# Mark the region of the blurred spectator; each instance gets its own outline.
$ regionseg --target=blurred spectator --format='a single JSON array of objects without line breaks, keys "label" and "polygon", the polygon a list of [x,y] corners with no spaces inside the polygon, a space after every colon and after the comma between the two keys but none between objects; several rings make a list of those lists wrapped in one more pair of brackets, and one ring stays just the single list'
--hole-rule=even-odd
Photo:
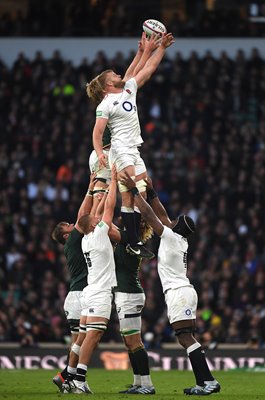
[{"label": "blurred spectator", "polygon": [[19,8],[15,1],[14,6],[18,9],[10,11],[10,6],[2,6],[2,13],[0,17],[0,36],[51,37],[115,37],[119,36],[128,37],[139,36],[142,22],[151,17],[158,20],[162,18],[168,29],[176,37],[264,37],[265,33],[264,26],[264,6],[258,2],[254,3],[255,11],[253,5],[246,1],[226,3],[222,6],[222,2],[206,2],[202,0],[197,0],[196,4],[188,0],[180,2],[162,2],[158,0],[145,0],[144,2],[127,0],[103,0],[99,1],[71,0],[48,0],[44,2],[30,0]]}]

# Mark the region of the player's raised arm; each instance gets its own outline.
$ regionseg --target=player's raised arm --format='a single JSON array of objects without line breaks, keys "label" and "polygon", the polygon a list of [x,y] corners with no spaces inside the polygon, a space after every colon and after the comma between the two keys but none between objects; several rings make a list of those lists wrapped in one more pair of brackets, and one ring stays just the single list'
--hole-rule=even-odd
[{"label": "player's raised arm", "polygon": [[[144,67],[146,63],[150,58],[155,50],[159,47],[160,40],[160,36],[156,35],[154,35],[149,38],[150,39],[145,38],[144,45],[144,50],[141,58],[139,62],[136,66],[133,72],[133,77],[135,77]],[[146,35],[145,32],[144,35]]]},{"label": "player's raised arm", "polygon": [[147,40],[146,34],[144,31],[142,34],[141,40],[139,41],[138,50],[131,64],[127,70],[123,79],[123,81],[126,81],[135,76],[144,66],[147,61],[151,56],[154,50],[158,47],[159,43],[159,36],[150,38],[150,40]]},{"label": "player's raised arm", "polygon": [[127,69],[123,78],[123,81],[127,81],[129,79],[134,76],[133,73],[141,58],[143,54],[144,48],[143,44],[145,39],[145,35],[143,31],[141,39],[138,43],[138,49],[136,54],[131,63]]},{"label": "player's raised arm", "polygon": [[[146,81],[150,79],[150,78],[157,68],[163,58],[167,48],[173,44],[174,42],[174,38],[171,32],[167,34],[163,35],[161,42],[158,48],[157,49],[147,61],[142,69],[135,75],[135,79],[137,83],[138,87],[141,87]],[[153,36],[153,39],[157,37]]]},{"label": "player's raised arm", "polygon": [[167,212],[154,189],[152,181],[150,177],[148,177],[145,181],[147,185],[146,189],[147,193],[147,198],[148,202],[151,206],[156,215],[163,224],[171,228],[172,224],[172,222],[169,217]]},{"label": "player's raised arm", "polygon": [[[90,176],[90,180],[87,192],[80,206],[77,217],[77,222],[79,219],[82,215],[90,213],[93,203],[93,191],[95,183],[94,177],[95,179],[95,175],[93,172]],[[77,223],[75,225],[78,230],[78,226]]]},{"label": "player's raised arm", "polygon": [[136,187],[135,181],[131,179],[131,178],[125,171],[120,179],[122,183],[126,185],[133,195],[134,197],[135,204],[139,209],[141,212],[142,217],[153,229],[156,234],[160,236],[162,235],[164,229],[163,225],[154,212],[150,206],[141,195],[137,188]]},{"label": "player's raised arm", "polygon": [[116,201],[117,180],[117,174],[115,166],[112,167],[111,182],[109,186],[109,191],[105,202],[103,215],[102,219],[107,225],[111,226],[113,218]]}]

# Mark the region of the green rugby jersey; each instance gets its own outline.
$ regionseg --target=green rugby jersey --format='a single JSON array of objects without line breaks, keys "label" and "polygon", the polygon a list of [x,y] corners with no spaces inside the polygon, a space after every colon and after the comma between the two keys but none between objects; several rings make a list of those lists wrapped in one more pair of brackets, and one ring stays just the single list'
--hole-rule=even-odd
[{"label": "green rugby jersey", "polygon": [[82,291],[85,286],[87,286],[87,267],[81,246],[81,242],[83,235],[75,227],[70,234],[64,246],[64,254],[66,258],[68,267],[70,274],[71,278],[70,283],[70,291]]},{"label": "green rugby jersey", "polygon": [[117,244],[116,248],[114,252],[114,256],[116,269],[117,285],[114,289],[114,292],[136,293],[140,293],[144,292],[139,279],[138,274],[140,268],[141,260],[134,256],[127,253],[126,249],[126,245],[128,242],[127,233],[124,231],[120,231],[121,235],[121,242]]}]

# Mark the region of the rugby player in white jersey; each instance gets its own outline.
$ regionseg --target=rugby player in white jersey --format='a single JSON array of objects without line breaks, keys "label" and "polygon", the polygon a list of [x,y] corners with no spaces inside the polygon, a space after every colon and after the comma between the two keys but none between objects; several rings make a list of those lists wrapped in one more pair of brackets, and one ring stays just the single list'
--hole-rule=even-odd
[{"label": "rugby player in white jersey", "polygon": [[92,393],[86,381],[87,368],[94,350],[101,338],[107,327],[111,312],[112,300],[112,289],[117,285],[113,248],[110,240],[108,234],[112,222],[116,200],[116,187],[117,185],[115,168],[113,166],[112,170],[111,181],[108,194],[104,206],[103,216],[100,221],[97,216],[85,215],[78,220],[78,227],[84,234],[82,241],[82,249],[87,265],[88,271],[87,280],[88,286],[84,288],[81,300],[82,308],[81,314],[86,317],[86,335],[80,349],[79,358],[76,375],[74,380],[69,382],[69,386],[65,388],[65,392],[69,391],[72,393]]},{"label": "rugby player in white jersey", "polygon": [[80,231],[77,222],[80,217],[91,211],[93,204],[93,199],[92,195],[95,184],[95,175],[91,174],[88,190],[82,202],[77,215],[77,220],[75,224],[64,221],[58,223],[53,230],[52,235],[53,240],[63,245],[68,268],[70,276],[70,289],[65,299],[64,306],[65,315],[68,321],[71,333],[71,347],[68,356],[66,367],[62,371],[57,373],[52,382],[56,384],[60,391],[63,391],[63,383],[67,380],[76,375],[76,368],[78,361],[79,351],[86,331],[85,318],[81,316],[81,311],[82,307],[80,298],[83,290],[87,284],[87,268],[81,247],[81,242],[83,235]]},{"label": "rugby player in white jersey", "polygon": [[[137,90],[145,84],[150,78],[157,68],[163,58],[167,48],[174,42],[173,35],[170,33],[163,36],[160,41],[154,36],[147,40],[145,34],[143,34],[138,51],[132,63],[123,78],[110,69],[103,72],[91,81],[87,86],[87,94],[94,102],[98,104],[96,112],[96,121],[93,132],[93,144],[99,159],[100,165],[105,166],[107,161],[102,146],[102,135],[107,125],[111,133],[111,147],[109,155],[110,166],[115,163],[118,174],[118,179],[121,172],[126,171],[131,177],[136,178],[138,190],[145,193],[145,188],[146,168],[144,162],[140,156],[139,148],[143,142],[138,115],[136,102]],[[129,243],[127,247],[128,252],[141,258],[151,258],[155,255],[145,248],[139,238],[139,233],[140,217],[134,209],[134,203],[133,198],[127,187],[119,182],[119,189],[122,197],[121,214],[125,228],[128,234]]]},{"label": "rugby player in white jersey", "polygon": [[197,293],[187,277],[187,263],[188,239],[195,231],[195,225],[192,219],[186,215],[179,216],[177,220],[172,222],[168,217],[166,211],[151,187],[153,194],[151,204],[154,210],[150,206],[141,195],[134,182],[126,172],[120,180],[128,187],[134,197],[135,203],[139,208],[143,218],[148,222],[155,232],[161,239],[158,252],[158,271],[165,297],[169,322],[174,330],[180,344],[185,348],[191,364],[196,381],[196,386],[184,389],[184,393],[188,395],[209,395],[220,391],[220,385],[214,378],[210,371],[203,351],[200,344],[194,337],[197,305]]}]

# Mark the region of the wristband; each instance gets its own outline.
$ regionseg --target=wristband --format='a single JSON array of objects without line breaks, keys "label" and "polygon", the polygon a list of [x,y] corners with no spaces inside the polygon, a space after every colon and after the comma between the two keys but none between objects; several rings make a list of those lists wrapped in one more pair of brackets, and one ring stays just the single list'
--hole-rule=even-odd
[{"label": "wristband", "polygon": [[92,190],[88,190],[87,194],[85,195],[88,196],[92,197],[93,195],[93,191]]},{"label": "wristband", "polygon": [[134,188],[130,189],[130,191],[134,197],[138,195],[139,195],[139,191],[137,187],[132,187]]},{"label": "wristband", "polygon": [[100,193],[106,193],[107,189],[103,188],[105,189],[96,189],[93,191],[93,195]]},{"label": "wristband", "polygon": [[152,188],[147,188],[147,194],[149,199],[151,200],[157,197],[158,197],[158,196],[154,189]]}]

